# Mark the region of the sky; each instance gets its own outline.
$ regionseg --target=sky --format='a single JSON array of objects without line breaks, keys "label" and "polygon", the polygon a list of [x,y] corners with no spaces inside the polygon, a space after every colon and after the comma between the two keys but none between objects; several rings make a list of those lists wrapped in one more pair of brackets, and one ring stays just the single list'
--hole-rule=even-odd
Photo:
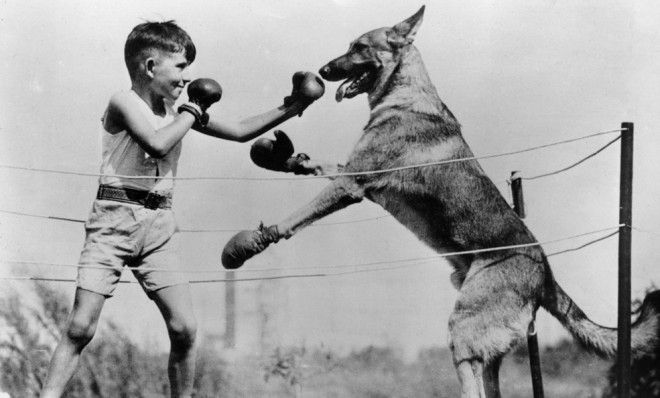
[{"label": "sky", "polygon": [[[660,286],[660,256],[654,247],[660,236],[658,168],[660,72],[660,5],[652,1],[470,1],[429,1],[417,4],[408,1],[370,0],[184,2],[180,1],[46,1],[14,2],[0,1],[0,165],[97,173],[100,159],[99,120],[111,94],[131,87],[123,61],[123,42],[133,26],[146,20],[176,20],[192,37],[199,51],[191,75],[216,79],[223,87],[223,99],[210,110],[218,117],[239,120],[276,107],[290,90],[290,75],[299,70],[316,71],[329,60],[341,55],[356,36],[375,28],[394,25],[426,5],[424,20],[415,41],[439,95],[463,125],[463,134],[477,156],[506,152],[620,128],[621,121],[635,122],[632,294],[639,298],[652,283]],[[345,351],[370,344],[395,346],[410,356],[422,347],[447,345],[447,321],[457,294],[449,281],[450,264],[441,259],[425,264],[337,276],[236,283],[239,345],[248,352],[262,343],[319,345]],[[0,261],[76,264],[85,234],[80,223],[7,214],[13,212],[79,219],[86,218],[98,184],[95,177],[27,171],[0,167]],[[181,257],[190,271],[220,270],[219,253],[234,231],[277,222],[307,202],[328,183],[323,180],[214,180],[177,181],[175,200],[176,215],[182,229],[226,229],[232,232],[184,233],[181,237]],[[315,268],[411,259],[435,254],[377,206],[366,201],[331,215],[292,238],[271,247],[236,273],[239,278],[319,272]],[[617,143],[580,166],[559,175],[525,182],[526,223],[542,242],[618,225],[619,147]],[[369,116],[365,95],[336,104],[333,95],[339,83],[326,83],[326,94],[298,117],[281,124],[298,149],[315,158],[344,162]],[[550,258],[555,278],[594,322],[616,326],[617,243],[614,237],[581,250]],[[249,160],[249,145],[222,141],[191,132],[185,137],[179,171],[180,177],[218,177],[273,178],[282,176],[256,167]],[[481,161],[483,168],[510,201],[506,179],[514,169],[531,176],[566,167],[615,138],[613,134],[523,154]],[[139,341],[165,348],[166,336],[157,311],[136,285],[121,285],[104,309],[104,316],[120,324]],[[193,297],[201,334],[222,335],[224,328],[224,283],[193,284]],[[1,274],[75,278],[75,268],[0,263]],[[567,335],[558,322],[539,310],[539,337],[544,345]],[[31,282],[0,281],[1,289],[27,295]],[[548,253],[581,245],[595,236],[545,246]],[[56,287],[72,298],[74,285],[56,282]],[[223,272],[192,274],[192,278],[224,278]]]}]

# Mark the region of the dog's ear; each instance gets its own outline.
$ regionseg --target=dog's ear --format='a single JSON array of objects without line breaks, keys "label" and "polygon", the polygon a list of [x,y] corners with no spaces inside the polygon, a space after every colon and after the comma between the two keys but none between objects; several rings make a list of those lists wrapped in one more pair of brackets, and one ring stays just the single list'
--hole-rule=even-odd
[{"label": "dog's ear", "polygon": [[416,13],[407,19],[395,25],[388,34],[388,43],[393,46],[397,47],[401,47],[412,43],[421,24],[423,17],[425,6],[422,6]]}]

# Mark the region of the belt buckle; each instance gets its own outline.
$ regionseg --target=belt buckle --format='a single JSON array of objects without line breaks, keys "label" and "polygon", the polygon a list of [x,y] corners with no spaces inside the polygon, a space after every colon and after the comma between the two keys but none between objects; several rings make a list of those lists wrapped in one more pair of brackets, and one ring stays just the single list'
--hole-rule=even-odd
[{"label": "belt buckle", "polygon": [[148,209],[154,210],[158,209],[162,201],[162,197],[160,195],[149,192],[145,198],[144,201],[144,207]]}]

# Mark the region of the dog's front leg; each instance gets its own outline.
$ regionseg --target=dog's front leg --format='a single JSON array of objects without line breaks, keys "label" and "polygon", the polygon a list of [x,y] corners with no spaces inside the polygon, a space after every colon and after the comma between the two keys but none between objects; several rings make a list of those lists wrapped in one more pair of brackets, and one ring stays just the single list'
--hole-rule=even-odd
[{"label": "dog's front leg", "polygon": [[319,176],[326,176],[330,179],[334,179],[338,177],[338,173],[339,174],[343,173],[344,169],[344,165],[330,162],[331,161],[320,161],[309,159],[300,163],[300,167],[303,172],[299,172],[298,174],[311,174]]},{"label": "dog's front leg", "polygon": [[306,226],[336,211],[346,207],[352,204],[360,202],[364,196],[364,190],[359,184],[355,182],[354,178],[343,176],[335,179],[327,186],[309,203],[292,214],[284,220],[276,225],[281,237],[287,238],[287,239]]},{"label": "dog's front leg", "polygon": [[261,226],[258,230],[250,231],[242,231],[232,237],[225,247],[222,254],[222,263],[225,268],[232,269],[240,267],[248,259],[264,250],[271,243],[275,243],[282,238],[289,238],[302,228],[325,216],[354,203],[360,202],[364,196],[364,189],[351,177],[342,176],[335,179],[327,186],[309,203],[278,224],[267,227]]}]

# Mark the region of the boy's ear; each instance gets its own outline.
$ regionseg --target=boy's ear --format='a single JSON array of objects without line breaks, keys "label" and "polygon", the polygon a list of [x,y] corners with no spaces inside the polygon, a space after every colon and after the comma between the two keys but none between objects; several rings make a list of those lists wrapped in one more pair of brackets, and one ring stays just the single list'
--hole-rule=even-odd
[{"label": "boy's ear", "polygon": [[143,64],[144,66],[145,72],[148,77],[153,78],[154,74],[155,60],[153,57],[150,57],[145,59]]}]

